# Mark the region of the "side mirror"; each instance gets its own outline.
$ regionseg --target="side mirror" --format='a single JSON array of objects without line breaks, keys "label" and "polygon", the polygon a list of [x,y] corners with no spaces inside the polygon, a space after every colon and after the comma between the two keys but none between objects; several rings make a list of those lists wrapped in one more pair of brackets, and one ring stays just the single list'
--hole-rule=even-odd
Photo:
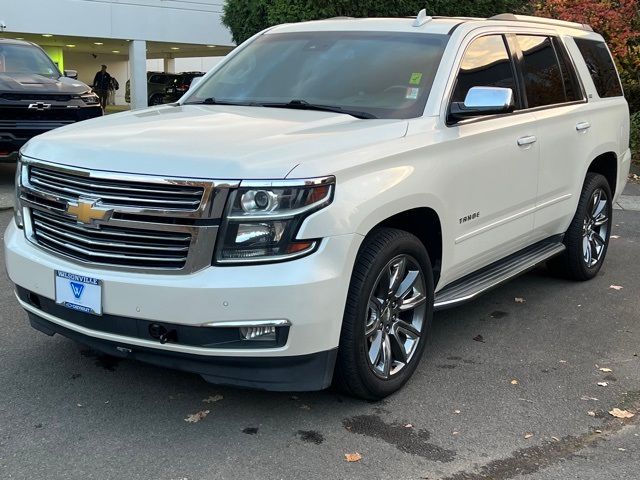
[{"label": "side mirror", "polygon": [[70,78],[78,80],[78,74],[77,70],[64,70],[64,76]]},{"label": "side mirror", "polygon": [[450,118],[454,120],[461,120],[472,117],[488,115],[502,114],[512,112],[515,108],[515,104],[512,89],[508,88],[494,87],[473,87],[468,91],[464,103],[458,102],[452,103],[450,111]]},{"label": "side mirror", "polygon": [[189,88],[189,90],[193,89],[202,79],[204,77],[194,77],[191,81]]}]

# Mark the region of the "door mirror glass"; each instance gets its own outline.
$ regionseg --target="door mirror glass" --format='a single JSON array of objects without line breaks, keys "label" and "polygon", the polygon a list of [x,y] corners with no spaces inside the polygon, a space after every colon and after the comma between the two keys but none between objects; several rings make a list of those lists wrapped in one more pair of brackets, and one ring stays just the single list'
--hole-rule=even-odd
[{"label": "door mirror glass", "polygon": [[453,102],[451,106],[451,117],[456,120],[485,115],[492,115],[513,112],[515,105],[513,91],[511,88],[492,87],[471,87],[467,93],[464,102]]},{"label": "door mirror glass", "polygon": [[78,74],[77,70],[64,70],[64,76],[70,78],[78,80]]}]

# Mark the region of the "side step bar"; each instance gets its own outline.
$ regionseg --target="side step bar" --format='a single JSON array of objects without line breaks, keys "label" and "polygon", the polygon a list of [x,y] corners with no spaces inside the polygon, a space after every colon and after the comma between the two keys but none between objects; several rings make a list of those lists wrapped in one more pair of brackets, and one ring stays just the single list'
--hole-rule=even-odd
[{"label": "side step bar", "polygon": [[554,241],[547,240],[535,244],[464,277],[446,286],[435,295],[435,309],[440,310],[451,307],[473,299],[485,292],[529,270],[539,264],[565,251],[565,245],[554,238]]}]

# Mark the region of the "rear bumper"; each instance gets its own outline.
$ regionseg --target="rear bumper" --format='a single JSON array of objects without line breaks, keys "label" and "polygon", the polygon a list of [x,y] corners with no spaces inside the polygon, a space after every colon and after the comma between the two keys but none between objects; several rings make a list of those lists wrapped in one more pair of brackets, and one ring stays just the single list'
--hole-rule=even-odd
[{"label": "rear bumper", "polygon": [[330,385],[337,353],[337,348],[312,354],[286,357],[209,357],[161,350],[96,338],[61,326],[33,313],[29,312],[29,317],[32,327],[48,335],[58,334],[83,344],[95,350],[117,357],[137,360],[156,365],[199,374],[207,381],[212,383],[275,391],[311,391],[324,389]]}]

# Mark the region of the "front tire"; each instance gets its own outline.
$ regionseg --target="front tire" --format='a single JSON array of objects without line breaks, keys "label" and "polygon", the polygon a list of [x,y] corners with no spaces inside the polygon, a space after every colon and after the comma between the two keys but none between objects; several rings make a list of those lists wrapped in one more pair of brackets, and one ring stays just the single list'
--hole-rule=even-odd
[{"label": "front tire", "polygon": [[562,255],[551,260],[548,265],[552,272],[573,280],[584,281],[594,278],[598,273],[604,261],[607,252],[611,231],[613,196],[608,182],[604,176],[589,171],[586,177],[576,213],[570,226],[565,235],[564,242],[566,246],[566,250]]},{"label": "front tire", "polygon": [[415,370],[424,351],[432,319],[434,293],[433,272],[427,251],[418,238],[408,232],[387,228],[374,230],[365,240],[357,257],[350,285],[343,321],[335,375],[335,384],[348,394],[369,400],[381,399],[400,389],[408,380]]}]

